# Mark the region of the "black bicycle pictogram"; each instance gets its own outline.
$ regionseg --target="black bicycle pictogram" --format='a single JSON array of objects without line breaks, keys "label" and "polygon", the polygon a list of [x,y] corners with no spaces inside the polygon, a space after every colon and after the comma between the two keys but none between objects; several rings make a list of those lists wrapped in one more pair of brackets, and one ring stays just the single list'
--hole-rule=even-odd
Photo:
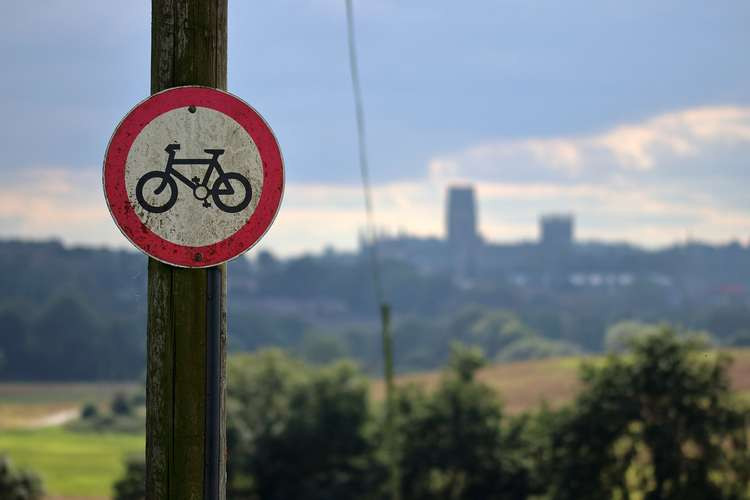
[{"label": "black bicycle pictogram", "polygon": [[[165,149],[169,156],[164,171],[156,170],[147,172],[138,180],[135,192],[137,200],[144,209],[153,213],[162,213],[173,207],[177,200],[178,188],[175,177],[191,188],[196,199],[203,202],[203,206],[207,208],[212,206],[207,197],[211,196],[216,207],[225,212],[232,213],[240,212],[247,207],[251,200],[252,192],[249,180],[241,174],[233,172],[225,173],[219,163],[218,157],[224,153],[225,149],[207,149],[203,151],[213,156],[209,158],[201,158],[179,159],[175,158],[176,151],[180,149],[180,144],[170,144]],[[173,167],[179,165],[209,165],[202,179],[196,176],[190,180]],[[144,188],[148,194],[159,195],[169,187],[169,198],[162,204],[151,204],[144,198]],[[240,189],[244,190],[244,195],[239,203],[231,206],[232,197]],[[160,180],[159,185],[153,188],[146,188],[146,184],[153,180]],[[219,175],[209,189],[208,185],[214,170]],[[221,198],[225,195],[230,197],[225,201]]]}]

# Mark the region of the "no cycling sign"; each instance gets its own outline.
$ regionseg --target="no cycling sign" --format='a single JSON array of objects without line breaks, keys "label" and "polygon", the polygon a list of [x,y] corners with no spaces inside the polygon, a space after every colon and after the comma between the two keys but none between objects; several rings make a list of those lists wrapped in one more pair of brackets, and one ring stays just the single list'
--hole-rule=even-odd
[{"label": "no cycling sign", "polygon": [[280,205],[283,189],[283,161],[278,144],[270,128],[255,110],[238,98],[228,93],[207,87],[189,86],[172,88],[153,95],[132,109],[116,128],[106,152],[103,170],[104,193],[110,212],[120,230],[134,245],[157,260],[180,267],[208,267],[230,260],[252,247],[264,234],[272,223]]}]

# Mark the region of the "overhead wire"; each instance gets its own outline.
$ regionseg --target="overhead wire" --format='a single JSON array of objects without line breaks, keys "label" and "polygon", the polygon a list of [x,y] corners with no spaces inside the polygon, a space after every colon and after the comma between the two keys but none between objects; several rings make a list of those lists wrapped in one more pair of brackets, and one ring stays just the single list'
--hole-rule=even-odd
[{"label": "overhead wire", "polygon": [[385,389],[386,395],[384,436],[386,443],[386,450],[389,456],[389,473],[388,490],[392,500],[400,500],[400,479],[399,462],[395,432],[394,370],[393,363],[393,344],[390,329],[390,306],[386,300],[383,284],[378,247],[373,200],[366,143],[364,108],[358,68],[358,61],[356,48],[355,27],[352,0],[345,0],[347,20],[347,35],[350,69],[356,119],[360,172],[363,190],[366,221],[366,236],[375,295],[380,309],[382,350],[383,349]]},{"label": "overhead wire", "polygon": [[385,298],[381,276],[381,268],[378,251],[377,238],[372,191],[370,178],[365,128],[364,108],[358,68],[353,8],[351,0],[346,0],[347,26],[347,37],[349,53],[349,61],[352,87],[354,99],[360,173],[363,190],[366,220],[366,236],[371,262],[371,269],[376,298],[379,304],[384,304]]}]

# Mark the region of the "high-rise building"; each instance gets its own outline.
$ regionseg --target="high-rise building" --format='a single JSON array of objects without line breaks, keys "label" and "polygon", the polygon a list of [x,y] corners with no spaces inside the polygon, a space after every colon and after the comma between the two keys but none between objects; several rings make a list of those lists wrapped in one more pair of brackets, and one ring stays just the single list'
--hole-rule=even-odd
[{"label": "high-rise building", "polygon": [[455,186],[449,188],[446,218],[446,233],[449,253],[453,271],[457,277],[468,278],[475,274],[476,267],[476,261],[479,249],[480,239],[477,229],[476,202],[473,187],[459,187]]},{"label": "high-rise building", "polygon": [[564,251],[570,249],[573,243],[574,235],[574,219],[572,215],[551,214],[540,217],[540,243],[543,248],[558,251]]},{"label": "high-rise building", "polygon": [[478,241],[476,207],[474,191],[473,187],[468,186],[464,187],[460,187],[455,186],[449,188],[446,218],[446,234],[449,245],[459,247],[468,245],[473,246]]}]

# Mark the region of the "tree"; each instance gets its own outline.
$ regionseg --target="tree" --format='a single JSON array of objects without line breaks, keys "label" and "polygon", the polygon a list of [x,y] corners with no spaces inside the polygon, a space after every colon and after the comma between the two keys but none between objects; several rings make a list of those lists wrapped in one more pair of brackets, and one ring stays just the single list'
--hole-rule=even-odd
[{"label": "tree", "polygon": [[612,352],[619,353],[627,350],[636,338],[654,335],[658,335],[661,331],[660,325],[654,324],[644,323],[640,321],[627,320],[621,321],[612,325],[607,328],[604,341],[607,352]]},{"label": "tree", "polygon": [[276,350],[253,355],[236,357],[230,362],[228,402],[229,407],[230,489],[232,498],[259,498],[265,500],[321,500],[333,498],[367,498],[371,491],[378,491],[378,465],[374,459],[374,446],[367,431],[371,417],[368,404],[367,381],[351,364],[342,362],[318,369],[311,368]]},{"label": "tree", "polygon": [[397,401],[399,433],[401,437],[401,455],[400,460],[402,496],[411,500],[444,499],[448,500],[471,499],[524,499],[529,493],[529,475],[516,453],[520,446],[518,429],[504,426],[501,406],[491,388],[474,381],[475,374],[482,364],[482,359],[476,349],[454,346],[450,371],[434,394],[428,396],[414,388],[399,391]]},{"label": "tree", "polygon": [[7,379],[13,376],[17,376],[17,372],[22,371],[24,364],[28,364],[28,329],[26,323],[22,314],[23,306],[19,305],[12,307],[8,305],[0,305],[0,322],[3,326],[4,335],[0,335],[0,376]]},{"label": "tree", "polygon": [[115,483],[113,487],[114,493],[114,500],[145,500],[145,494],[146,472],[144,458],[130,458],[126,464],[126,471],[123,477]]},{"label": "tree", "polygon": [[41,378],[57,378],[61,380],[83,380],[96,377],[106,362],[99,359],[101,340],[100,336],[101,328],[96,315],[90,307],[77,297],[62,295],[58,298],[50,302],[32,324],[34,349],[38,354],[34,376]]},{"label": "tree", "polygon": [[[481,314],[465,331],[457,332],[463,342],[481,346],[490,358],[493,358],[506,347],[516,342],[539,337],[536,333],[526,325],[512,312],[504,310],[492,310],[480,309]],[[458,321],[460,322],[461,315],[459,312]]]},{"label": "tree", "polygon": [[733,499],[746,497],[750,468],[744,411],[732,399],[727,372],[729,358],[722,354],[708,353],[704,342],[695,338],[679,339],[673,330],[663,327],[658,335],[633,336],[628,355],[612,355],[600,366],[588,363],[582,371],[583,390],[573,407],[564,412],[552,433],[544,474],[552,480],[551,497],[557,499],[631,498],[636,492],[647,500]]},{"label": "tree", "polygon": [[120,416],[125,416],[133,414],[133,409],[130,401],[126,395],[122,393],[118,393],[114,395],[111,405],[110,404],[113,415]]},{"label": "tree", "polygon": [[91,403],[86,403],[81,409],[80,414],[80,418],[85,420],[86,419],[91,419],[96,418],[99,414],[98,408],[95,404]]},{"label": "tree", "polygon": [[35,474],[29,471],[16,471],[12,469],[10,462],[6,457],[0,456],[0,498],[4,500],[41,500],[44,493],[40,478]]},{"label": "tree", "polygon": [[557,340],[552,340],[539,336],[522,338],[509,344],[501,351],[496,355],[495,360],[501,362],[506,362],[555,357],[562,357],[580,355],[582,350],[579,347],[569,342]]}]

